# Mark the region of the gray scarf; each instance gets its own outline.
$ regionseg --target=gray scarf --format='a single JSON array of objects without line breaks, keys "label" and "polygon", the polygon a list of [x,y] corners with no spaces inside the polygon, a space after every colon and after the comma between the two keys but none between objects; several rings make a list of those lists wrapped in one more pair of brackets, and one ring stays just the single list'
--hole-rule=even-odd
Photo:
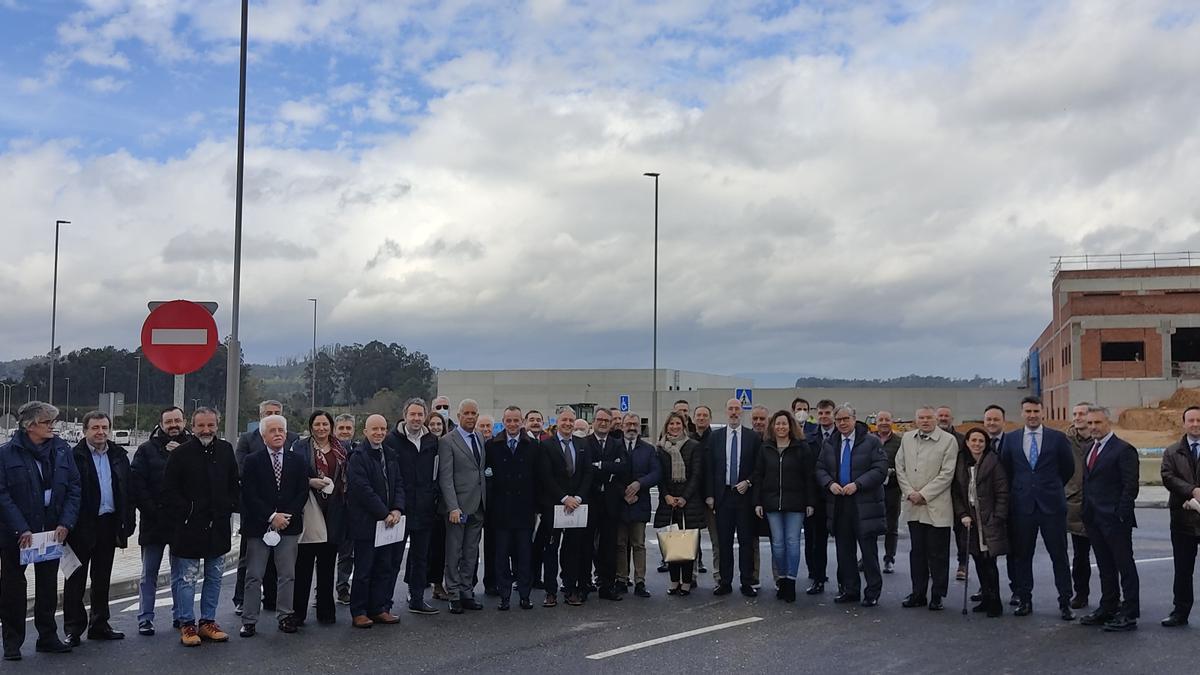
[{"label": "gray scarf", "polygon": [[685,464],[681,454],[681,449],[685,442],[688,440],[686,436],[682,435],[673,439],[669,437],[664,438],[660,447],[667,453],[671,461],[671,482],[686,482],[687,478],[687,473]]}]

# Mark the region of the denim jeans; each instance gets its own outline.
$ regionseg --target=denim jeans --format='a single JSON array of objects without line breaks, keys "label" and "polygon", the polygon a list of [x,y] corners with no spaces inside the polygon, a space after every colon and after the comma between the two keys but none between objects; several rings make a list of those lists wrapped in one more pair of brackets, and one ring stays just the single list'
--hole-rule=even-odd
[{"label": "denim jeans", "polygon": [[771,532],[771,547],[774,566],[782,578],[796,580],[800,563],[802,534],[805,516],[804,512],[766,512],[766,516]]},{"label": "denim jeans", "polygon": [[140,547],[141,554],[142,572],[139,584],[139,612],[137,618],[137,622],[153,621],[155,616],[155,605],[158,586],[158,578],[166,545],[147,544]]},{"label": "denim jeans", "polygon": [[224,567],[224,556],[203,559],[203,569],[201,573],[202,559],[191,559],[177,558],[171,555],[172,573],[172,593],[174,618],[180,625],[195,624],[195,588],[198,582],[203,581],[200,603],[201,607],[201,621],[214,621],[219,600]]}]

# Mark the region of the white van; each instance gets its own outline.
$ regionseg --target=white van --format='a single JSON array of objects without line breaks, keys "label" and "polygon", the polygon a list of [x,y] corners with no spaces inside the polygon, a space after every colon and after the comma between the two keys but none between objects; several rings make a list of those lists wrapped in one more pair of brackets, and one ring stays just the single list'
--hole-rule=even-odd
[{"label": "white van", "polygon": [[116,445],[128,447],[132,442],[132,436],[130,430],[113,430],[111,439]]}]

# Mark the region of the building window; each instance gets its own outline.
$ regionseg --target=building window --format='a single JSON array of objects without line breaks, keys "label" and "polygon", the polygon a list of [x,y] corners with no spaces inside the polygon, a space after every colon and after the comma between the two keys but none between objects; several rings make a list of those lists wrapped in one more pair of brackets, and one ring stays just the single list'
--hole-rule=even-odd
[{"label": "building window", "polygon": [[1140,341],[1132,342],[1101,342],[1101,360],[1111,362],[1139,362],[1144,360],[1144,342]]}]

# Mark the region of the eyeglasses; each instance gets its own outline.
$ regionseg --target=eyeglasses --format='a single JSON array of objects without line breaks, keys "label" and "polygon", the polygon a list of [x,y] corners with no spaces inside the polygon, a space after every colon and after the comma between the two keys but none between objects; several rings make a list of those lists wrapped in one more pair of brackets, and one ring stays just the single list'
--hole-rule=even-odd
[{"label": "eyeglasses", "polygon": [[834,420],[836,422],[842,422],[849,421],[854,418],[847,416],[842,416],[838,417],[835,417]]}]

